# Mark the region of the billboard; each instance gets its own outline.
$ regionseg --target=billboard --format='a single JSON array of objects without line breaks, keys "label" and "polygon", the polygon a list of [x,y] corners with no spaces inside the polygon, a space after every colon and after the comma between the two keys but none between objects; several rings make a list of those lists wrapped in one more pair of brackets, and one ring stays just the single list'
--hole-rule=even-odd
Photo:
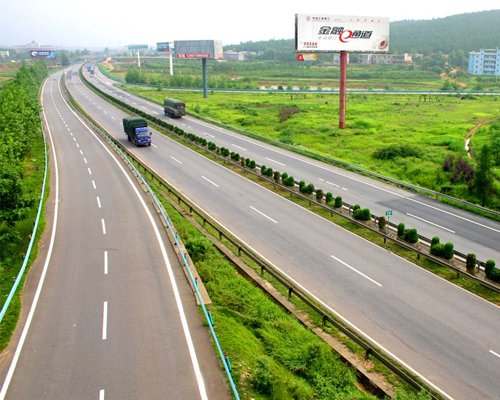
[{"label": "billboard", "polygon": [[127,49],[130,51],[136,51],[145,50],[147,51],[149,47],[147,44],[133,44],[131,45],[127,45]]},{"label": "billboard", "polygon": [[174,43],[176,58],[194,59],[203,58],[209,58],[214,59],[223,58],[223,54],[222,41],[218,40],[184,40],[180,41],[175,41]]},{"label": "billboard", "polygon": [[162,43],[157,43],[157,52],[160,53],[169,53],[172,51],[172,47],[173,47],[171,42],[160,42]]},{"label": "billboard", "polygon": [[302,14],[296,14],[295,19],[295,51],[302,53],[335,52],[343,51],[354,52],[389,52],[389,18],[379,17],[342,16],[330,15]]},{"label": "billboard", "polygon": [[42,59],[55,58],[56,56],[55,51],[51,50],[31,50],[30,53],[30,58],[33,59]]}]

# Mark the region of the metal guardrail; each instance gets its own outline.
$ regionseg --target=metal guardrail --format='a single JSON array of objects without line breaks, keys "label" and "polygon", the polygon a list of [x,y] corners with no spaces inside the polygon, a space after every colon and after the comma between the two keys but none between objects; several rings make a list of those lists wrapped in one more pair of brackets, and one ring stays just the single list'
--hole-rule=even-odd
[{"label": "metal guardrail", "polygon": [[[72,107],[86,122],[94,131],[98,133],[107,141],[129,166],[147,190],[162,218],[174,238],[178,249],[181,248],[177,233],[170,219],[167,215],[161,203],[151,188],[142,175],[135,166],[134,163],[147,170],[143,163],[131,153],[117,140],[110,135],[101,127],[83,110],[75,99],[71,95],[67,89],[64,80],[63,91],[69,103]],[[222,364],[223,364],[234,395],[237,400],[240,398],[232,377],[230,364],[226,359],[226,355],[222,350],[216,333],[213,327],[212,320],[209,316],[209,312],[206,308],[201,294],[188,262],[186,252],[180,254],[188,274],[190,280],[203,311],[206,320],[217,348]]]}]

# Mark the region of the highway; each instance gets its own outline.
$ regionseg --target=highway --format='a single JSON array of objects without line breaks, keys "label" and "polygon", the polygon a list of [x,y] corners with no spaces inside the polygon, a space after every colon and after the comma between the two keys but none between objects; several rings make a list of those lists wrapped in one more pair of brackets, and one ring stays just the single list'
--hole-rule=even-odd
[{"label": "highway", "polygon": [[[346,323],[364,335],[370,341],[419,376],[446,399],[497,399],[500,392],[500,383],[497,372],[500,367],[500,309],[493,305],[447,282],[311,213],[157,133],[153,135],[154,145],[149,148],[136,148],[127,143],[120,121],[124,115],[93,94],[81,84],[69,87],[75,97],[100,124],[163,177],[231,232]],[[159,107],[137,98],[127,97],[136,107],[161,116]],[[193,119],[187,118],[169,122],[186,126],[187,132],[194,127]],[[380,184],[357,176],[363,187],[371,188]],[[204,126],[204,130],[211,135],[221,129]],[[321,165],[321,170],[328,171],[332,167]],[[410,205],[418,202],[405,199]],[[114,93],[118,93],[117,88],[109,88]],[[228,134],[234,141],[237,135]],[[371,197],[377,203],[377,194]],[[307,165],[317,164],[308,160]],[[409,198],[418,199],[403,192]],[[217,136],[214,141],[221,145]],[[243,143],[251,142],[245,137]]]},{"label": "highway", "polygon": [[[372,214],[382,216],[389,210],[393,211],[390,221],[397,224],[403,222],[407,228],[416,228],[419,234],[430,239],[435,236],[439,237],[441,243],[452,242],[456,250],[464,254],[473,253],[483,262],[491,258],[500,264],[500,223],[447,205],[427,196],[421,195],[350,172],[258,141],[212,125],[188,116],[181,119],[168,119],[170,123],[215,143],[220,147],[225,147],[255,161],[259,165],[265,165],[281,172],[286,172],[298,181],[302,180],[336,196],[340,195],[347,204],[359,204],[363,208],[369,208]],[[102,84],[101,88],[117,95],[124,101],[130,100],[130,104],[153,115],[162,116],[162,110],[160,106],[129,95],[121,90],[108,86],[114,82],[97,72],[98,78],[93,81]]]},{"label": "highway", "polygon": [[[47,80],[43,92],[43,108],[48,125],[51,177],[51,196],[48,202],[47,233],[41,241],[39,256],[29,275],[24,292],[24,305],[19,326],[12,341],[0,360],[1,399],[97,399],[230,399],[226,381],[211,344],[211,338],[198,313],[194,297],[168,238],[149,201],[130,173],[102,141],[88,129],[62,100],[59,75]],[[73,81],[72,70],[66,75],[69,83]]]}]

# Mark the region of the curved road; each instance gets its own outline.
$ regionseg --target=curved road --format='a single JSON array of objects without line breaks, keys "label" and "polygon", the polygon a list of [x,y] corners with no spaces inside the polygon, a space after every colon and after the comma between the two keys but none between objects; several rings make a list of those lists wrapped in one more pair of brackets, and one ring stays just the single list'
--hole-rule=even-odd
[{"label": "curved road", "polygon": [[[496,372],[500,367],[500,309],[493,305],[377,247],[218,165],[160,134],[154,134],[152,148],[136,148],[127,143],[120,121],[124,115],[79,84],[71,89],[78,101],[107,129],[161,175],[242,240],[348,324],[364,334],[367,338],[403,364],[448,399],[497,399],[500,387]],[[134,98],[130,98],[139,108],[158,107]],[[191,124],[190,119],[175,122],[179,124]]]},{"label": "curved road", "polygon": [[[40,255],[29,276],[25,290],[25,304],[32,304],[31,309],[22,311],[21,324],[25,328],[17,331],[11,344],[1,357],[0,376],[4,379],[0,399],[220,399],[230,399],[228,388],[212,347],[210,337],[199,316],[194,298],[170,243],[148,200],[131,175],[107,148],[70,110],[63,100],[59,90],[59,79],[54,78],[47,81],[43,91],[43,108],[49,127],[52,179],[50,204],[53,208],[54,225],[47,230],[53,234],[42,241]],[[71,84],[73,76],[70,70],[66,76]]]}]

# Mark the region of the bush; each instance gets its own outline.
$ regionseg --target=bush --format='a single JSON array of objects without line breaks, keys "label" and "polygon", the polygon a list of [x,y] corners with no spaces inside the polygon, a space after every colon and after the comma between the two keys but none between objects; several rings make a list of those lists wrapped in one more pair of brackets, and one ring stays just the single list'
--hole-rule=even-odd
[{"label": "bush", "polygon": [[365,221],[371,220],[371,214],[369,209],[368,208],[364,208],[364,209],[359,208],[354,211],[353,214],[354,219]]},{"label": "bush", "polygon": [[284,185],[289,187],[293,187],[295,185],[295,181],[293,176],[289,176],[284,180],[282,179]]},{"label": "bush", "polygon": [[316,198],[318,201],[322,201],[323,199],[324,194],[322,189],[317,189],[316,192]]},{"label": "bush", "polygon": [[284,172],[281,177],[283,183],[288,177],[288,174],[285,172]]},{"label": "bush", "polygon": [[451,242],[447,242],[444,246],[443,257],[448,260],[452,259],[454,255],[454,246]]},{"label": "bush", "polygon": [[416,229],[414,228],[412,229],[405,230],[404,237],[404,239],[410,243],[417,243],[418,241],[418,234]]},{"label": "bush", "polygon": [[256,162],[253,160],[251,160],[249,164],[249,168],[251,169],[255,169],[256,165]]},{"label": "bush", "polygon": [[335,208],[341,208],[343,205],[343,201],[341,196],[337,196],[335,199]]},{"label": "bush", "polygon": [[378,220],[378,225],[379,229],[383,230],[384,229],[386,228],[387,222],[384,216],[381,216]]},{"label": "bush", "polygon": [[265,175],[267,168],[265,165],[262,165],[261,168],[261,174],[264,175]]},{"label": "bush", "polygon": [[325,197],[325,201],[327,205],[328,204],[332,202],[333,200],[333,196],[331,192],[327,192]]},{"label": "bush", "polygon": [[487,261],[485,265],[485,272],[487,277],[489,278],[491,273],[495,268],[495,262],[491,259]]},{"label": "bush", "polygon": [[436,236],[432,238],[431,243],[431,247],[435,245],[435,244],[439,244],[440,242],[440,241],[439,237]]},{"label": "bush", "polygon": [[444,254],[444,244],[443,244],[438,243],[432,246],[431,245],[430,252],[431,254],[436,256],[438,257],[442,257]]},{"label": "bush", "polygon": [[280,183],[281,177],[281,175],[279,171],[274,171],[273,177],[275,182],[278,183]]},{"label": "bush", "polygon": [[309,195],[312,195],[310,194],[314,193],[315,189],[314,185],[311,183],[309,184],[304,188],[304,192]]},{"label": "bush", "polygon": [[301,180],[299,183],[299,190],[301,193],[305,191],[305,181]]},{"label": "bush", "polygon": [[357,204],[353,206],[353,213],[357,210],[358,210],[362,207],[358,204]]},{"label": "bush", "polygon": [[472,271],[475,269],[477,260],[476,257],[476,255],[472,253],[468,253],[466,259],[466,267],[468,271]]},{"label": "bush", "polygon": [[405,225],[404,223],[400,223],[398,226],[397,235],[399,237],[403,237],[405,233]]}]

